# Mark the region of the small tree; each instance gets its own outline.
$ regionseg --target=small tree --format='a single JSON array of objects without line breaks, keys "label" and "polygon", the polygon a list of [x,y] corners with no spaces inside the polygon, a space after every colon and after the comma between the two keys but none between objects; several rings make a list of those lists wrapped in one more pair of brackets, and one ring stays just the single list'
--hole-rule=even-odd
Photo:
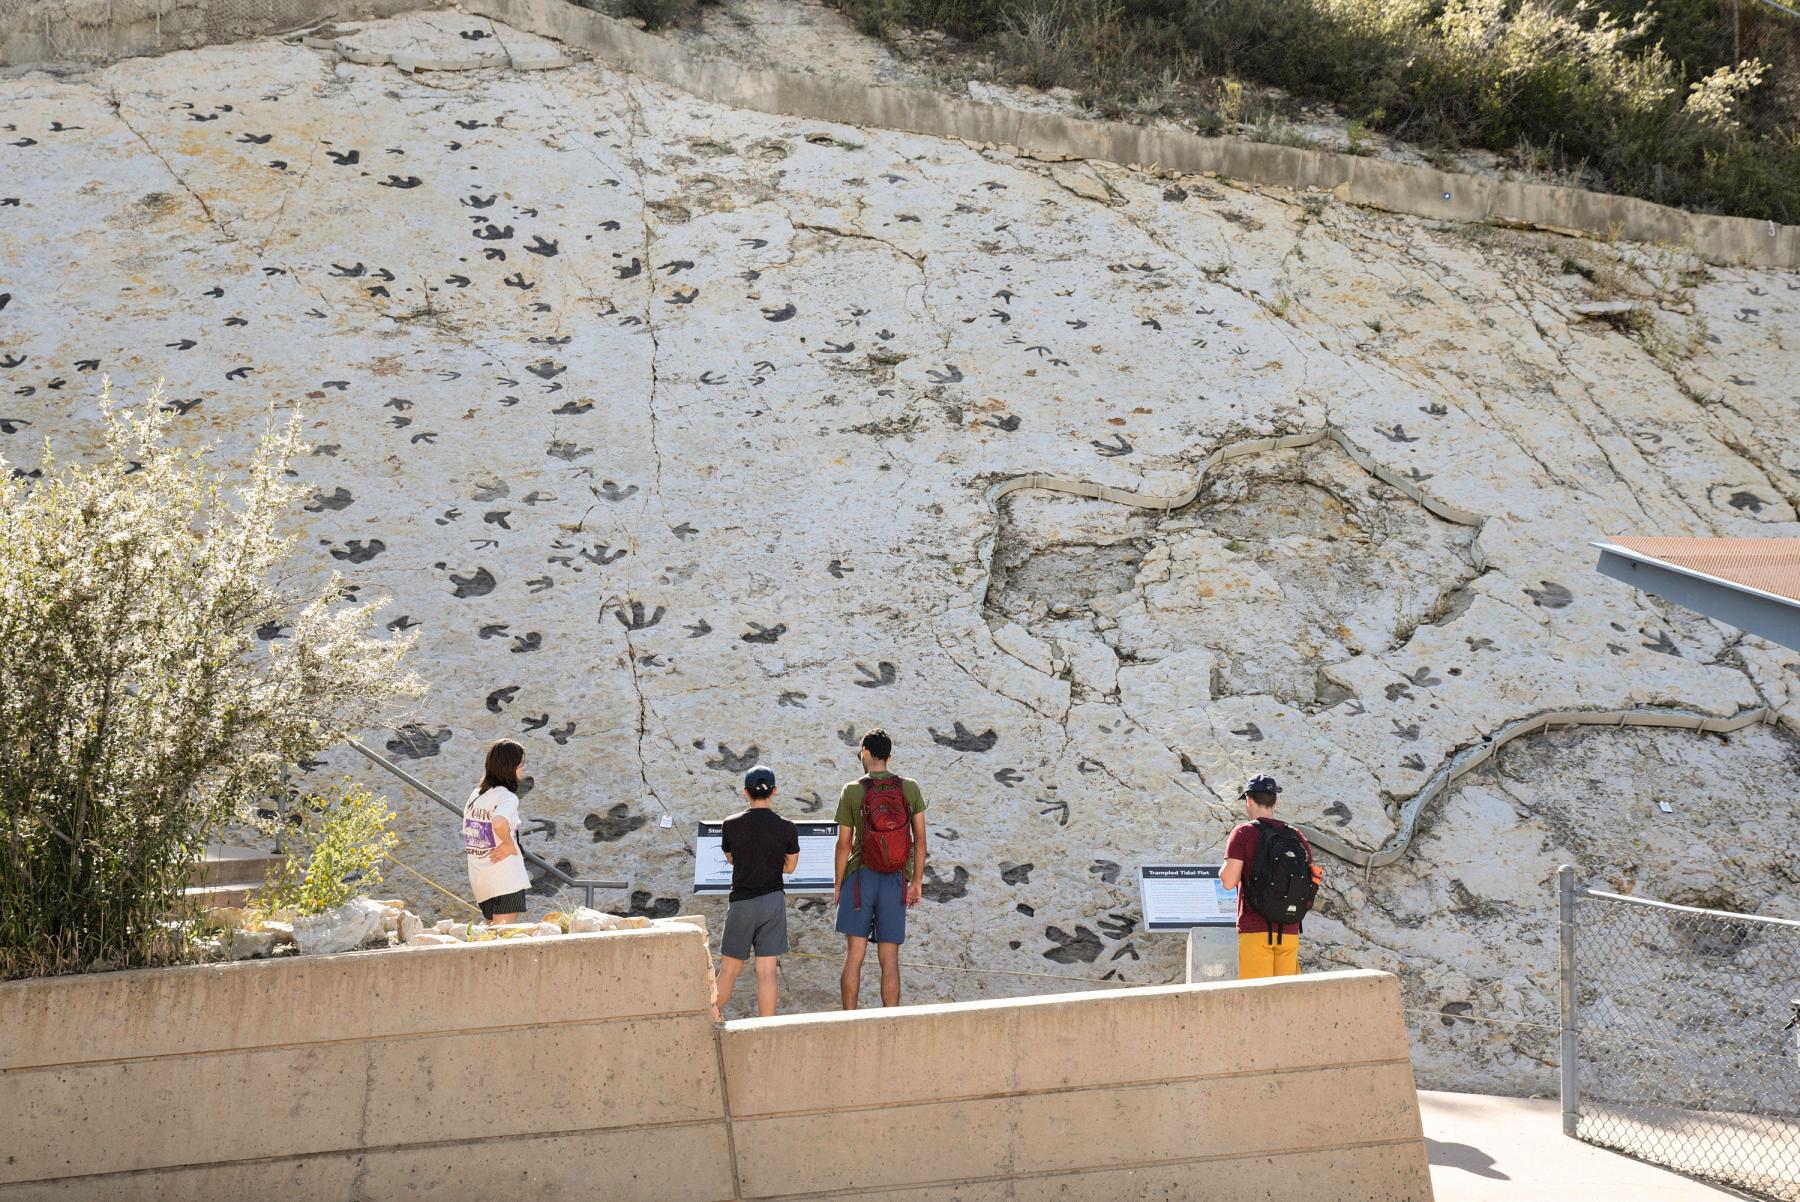
[{"label": "small tree", "polygon": [[92,966],[152,963],[181,953],[183,937],[166,925],[212,830],[269,791],[283,768],[378,720],[388,706],[423,689],[401,663],[411,639],[370,637],[380,599],[349,605],[337,576],[307,585],[286,574],[295,540],[278,529],[300,496],[286,469],[300,445],[298,420],[262,438],[234,494],[205,465],[205,453],[168,446],[159,389],[139,416],[114,411],[109,394],[101,399],[106,447],[91,464],[57,465],[46,447],[41,480],[17,479],[0,461],[0,975],[44,974]]},{"label": "small tree", "polygon": [[264,913],[290,909],[300,915],[314,915],[339,907],[359,894],[368,894],[382,883],[384,861],[399,841],[391,828],[395,817],[386,800],[348,777],[340,783],[297,797],[285,827],[270,822],[269,830],[281,829],[288,858],[269,878],[256,897],[255,908]]}]

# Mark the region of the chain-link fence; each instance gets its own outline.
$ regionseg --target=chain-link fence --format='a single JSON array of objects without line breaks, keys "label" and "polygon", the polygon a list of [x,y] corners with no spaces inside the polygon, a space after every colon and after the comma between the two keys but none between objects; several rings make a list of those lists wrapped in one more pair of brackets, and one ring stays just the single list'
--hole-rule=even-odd
[{"label": "chain-link fence", "polygon": [[1741,65],[1753,61],[1763,65],[1760,81],[1745,99],[1737,115],[1746,128],[1761,138],[1800,138],[1800,0],[1715,0],[1716,35],[1721,53],[1720,60]]},{"label": "chain-link fence", "polygon": [[1792,139],[1800,136],[1800,0],[1702,0],[1697,4],[1664,5],[1667,15],[1658,27],[1671,57],[1687,62],[1690,77],[1704,76],[1711,64],[1751,71],[1758,80],[1733,108],[1733,119],[1758,139]]},{"label": "chain-link fence", "polygon": [[1800,922],[1666,904],[1581,888],[1569,867],[1559,873],[1562,914],[1562,1044],[1564,1129],[1580,1139],[1779,1202],[1800,1202],[1800,947]]}]

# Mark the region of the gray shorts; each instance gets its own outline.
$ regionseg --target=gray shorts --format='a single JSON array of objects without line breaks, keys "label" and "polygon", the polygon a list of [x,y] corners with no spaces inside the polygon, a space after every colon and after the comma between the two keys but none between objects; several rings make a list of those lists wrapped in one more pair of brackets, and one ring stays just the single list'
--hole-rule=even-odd
[{"label": "gray shorts", "polygon": [[787,911],[785,893],[779,891],[730,903],[721,942],[721,955],[740,960],[748,960],[753,949],[757,956],[778,956],[788,952]]}]

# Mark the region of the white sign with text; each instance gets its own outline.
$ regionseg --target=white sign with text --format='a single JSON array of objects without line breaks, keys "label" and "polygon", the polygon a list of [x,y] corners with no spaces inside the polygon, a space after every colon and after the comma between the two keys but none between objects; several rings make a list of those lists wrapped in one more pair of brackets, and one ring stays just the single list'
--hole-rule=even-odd
[{"label": "white sign with text", "polygon": [[[833,889],[835,847],[839,828],[835,822],[797,822],[800,851],[796,871],[784,879],[785,891],[790,894],[829,896]],[[697,831],[694,882],[694,892],[698,894],[728,894],[731,888],[732,866],[726,859],[721,846],[723,820],[699,822]]]},{"label": "white sign with text", "polygon": [[1170,865],[1144,865],[1139,870],[1145,931],[1186,931],[1196,927],[1236,926],[1236,893],[1223,888],[1219,880],[1220,866]]}]

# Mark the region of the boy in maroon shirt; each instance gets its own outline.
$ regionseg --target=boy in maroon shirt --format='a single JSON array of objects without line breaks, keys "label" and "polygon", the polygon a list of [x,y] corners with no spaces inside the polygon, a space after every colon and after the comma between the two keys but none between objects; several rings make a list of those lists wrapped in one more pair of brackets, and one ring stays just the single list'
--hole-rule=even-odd
[{"label": "boy in maroon shirt", "polygon": [[[1261,833],[1258,823],[1288,827],[1273,816],[1280,787],[1272,776],[1261,774],[1250,777],[1240,794],[1250,821],[1237,825],[1230,835],[1219,880],[1224,889],[1238,891],[1236,927],[1239,945],[1239,979],[1247,979],[1298,974],[1299,923],[1283,924],[1272,935],[1269,921],[1246,903],[1244,890],[1240,887],[1248,870],[1254,862]],[[1296,830],[1309,855],[1311,861],[1311,847]]]}]

